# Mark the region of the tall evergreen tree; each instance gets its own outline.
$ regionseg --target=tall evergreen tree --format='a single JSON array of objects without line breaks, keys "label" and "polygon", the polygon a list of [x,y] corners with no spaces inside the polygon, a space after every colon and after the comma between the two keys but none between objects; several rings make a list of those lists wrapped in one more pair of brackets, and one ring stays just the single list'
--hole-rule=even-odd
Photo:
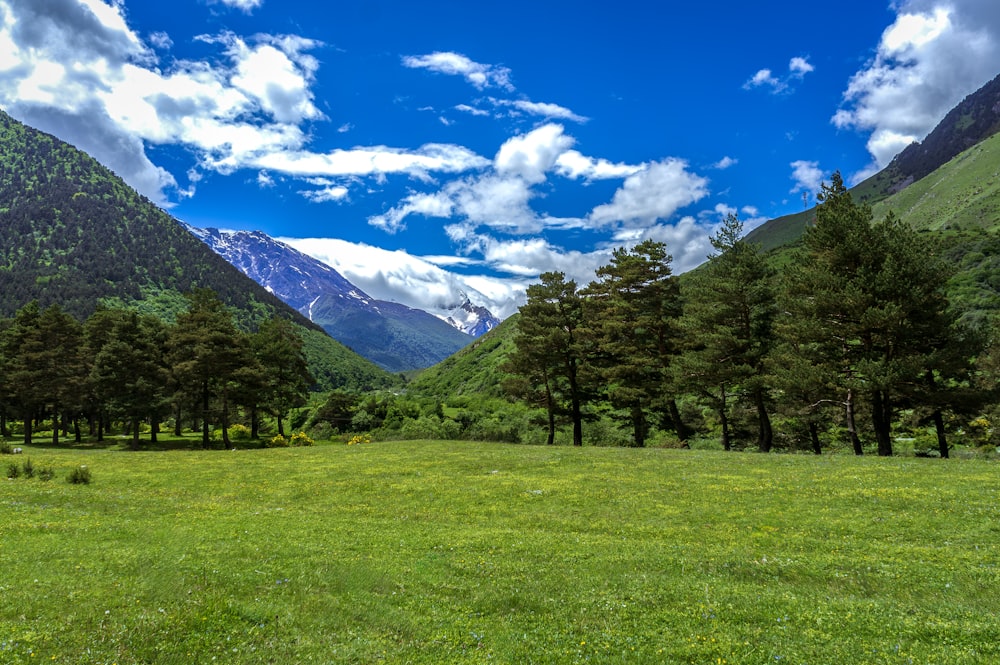
[{"label": "tall evergreen tree", "polygon": [[147,418],[155,425],[165,406],[167,385],[169,378],[165,360],[166,328],[159,319],[129,311],[116,312],[112,327],[103,341],[94,340],[89,347],[95,351],[90,377],[98,403],[106,406],[113,413],[129,421],[133,448],[139,448],[140,423]]},{"label": "tall evergreen tree", "polygon": [[847,428],[857,455],[863,452],[854,419],[857,396],[866,396],[879,455],[892,455],[891,426],[897,409],[904,404],[911,405],[927,393],[926,372],[943,369],[938,350],[951,341],[953,317],[949,314],[944,289],[949,272],[923,237],[892,215],[873,225],[870,207],[853,201],[838,172],[821,191],[815,226],[806,231],[803,252],[787,272],[782,331],[792,342],[812,345],[818,367],[822,367],[840,392],[840,397],[828,396],[831,401],[840,401],[846,410]]},{"label": "tall evergreen tree", "polygon": [[260,385],[262,390],[255,398],[251,395],[246,399],[251,407],[261,406],[277,419],[278,433],[284,437],[283,422],[291,409],[305,404],[308,391],[315,381],[309,371],[303,351],[303,342],[295,326],[285,319],[273,318],[263,323],[257,333],[251,336],[251,348],[262,373]]},{"label": "tall evergreen tree", "polygon": [[769,413],[765,361],[772,345],[776,298],[773,287],[773,274],[758,246],[742,239],[742,224],[736,215],[729,214],[711,242],[716,252],[692,278],[685,292],[685,305],[681,325],[687,351],[677,359],[674,375],[687,387],[693,390],[718,413],[721,422],[723,447],[727,450],[731,447],[728,410],[730,403],[729,396],[737,396],[752,405],[758,420],[758,448],[765,453],[772,448],[773,434]]},{"label": "tall evergreen tree", "polygon": [[585,389],[581,376],[582,368],[581,348],[578,338],[583,315],[582,303],[574,280],[567,281],[562,272],[548,272],[541,275],[541,283],[530,285],[527,290],[527,303],[520,309],[515,340],[516,350],[505,366],[505,370],[523,379],[521,391],[522,395],[538,390],[547,411],[549,445],[554,442],[557,415],[564,413],[568,415],[572,424],[574,445],[582,445],[583,406],[586,400]]},{"label": "tall evergreen tree", "polygon": [[626,412],[632,428],[634,446],[644,446],[649,427],[648,414],[653,407],[660,407],[672,397],[668,370],[677,350],[676,321],[681,312],[679,289],[676,277],[672,275],[670,265],[672,259],[663,243],[647,240],[628,250],[621,248],[614,251],[611,263],[598,269],[597,278],[584,290],[588,337],[594,349],[593,360],[606,386],[608,398],[613,406]]},{"label": "tall evergreen tree", "polygon": [[214,398],[219,400],[219,416],[225,447],[230,448],[228,436],[230,398],[238,370],[248,364],[249,350],[246,336],[235,327],[232,315],[213,292],[206,290],[195,290],[189,297],[189,310],[179,316],[168,338],[168,361],[180,391],[197,401],[202,429],[202,445],[207,448],[210,443],[211,408]]}]

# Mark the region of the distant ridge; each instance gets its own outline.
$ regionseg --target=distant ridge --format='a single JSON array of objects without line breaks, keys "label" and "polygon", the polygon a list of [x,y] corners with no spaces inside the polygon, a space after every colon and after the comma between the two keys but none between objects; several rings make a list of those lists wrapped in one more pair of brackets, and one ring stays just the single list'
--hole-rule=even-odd
[{"label": "distant ridge", "polygon": [[[328,332],[334,338],[386,370],[396,372],[425,368],[443,360],[471,342],[472,338],[453,325],[429,313],[397,303],[375,299],[347,280],[333,268],[259,231],[225,231],[188,227],[191,232],[238,269]],[[478,315],[473,310],[470,319]]]},{"label": "distant ridge", "polygon": [[[981,143],[1000,131],[1000,75],[967,97],[948,113],[922,142],[915,142],[903,150],[882,170],[850,190],[855,199],[875,204],[905,189],[936,171],[963,152]],[[799,240],[806,226],[815,219],[814,208],[800,212],[772,219],[747,234],[747,239],[758,243],[767,251]]]},{"label": "distant ridge", "polygon": [[397,379],[336,342],[313,323],[241,273],[197,239],[176,220],[140,195],[96,160],[61,140],[28,126],[0,111],[0,317],[9,317],[28,302],[37,299],[42,307],[57,303],[81,321],[102,305],[123,306],[148,311],[167,319],[188,307],[183,294],[197,288],[209,288],[234,311],[242,327],[250,329],[267,317],[279,316],[293,321],[303,328],[311,370],[322,388],[383,386],[393,384]]}]

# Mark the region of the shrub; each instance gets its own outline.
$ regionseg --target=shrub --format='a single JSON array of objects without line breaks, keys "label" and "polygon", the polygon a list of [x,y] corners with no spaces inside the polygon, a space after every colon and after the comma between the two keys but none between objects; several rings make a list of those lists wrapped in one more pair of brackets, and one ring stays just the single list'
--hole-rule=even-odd
[{"label": "shrub", "polygon": [[39,470],[38,475],[38,479],[41,481],[48,481],[52,480],[55,476],[55,471],[50,467],[44,467]]},{"label": "shrub", "polygon": [[347,441],[347,445],[355,445],[360,444],[371,443],[372,440],[370,436],[366,434],[357,434]]},{"label": "shrub", "polygon": [[310,446],[314,445],[315,441],[303,432],[301,431],[292,435],[290,444],[293,446]]},{"label": "shrub", "polygon": [[21,474],[21,470],[19,466],[15,463],[10,463],[7,468],[7,477],[10,479],[14,479],[18,478]]},{"label": "shrub", "polygon": [[289,447],[290,443],[288,439],[283,436],[279,434],[273,437],[265,443],[266,447],[270,448]]},{"label": "shrub", "polygon": [[238,441],[243,442],[251,440],[252,436],[252,432],[250,428],[242,424],[234,424],[228,428],[228,436],[231,441]]},{"label": "shrub", "polygon": [[23,467],[23,475],[27,478],[33,478],[35,475],[35,469],[32,462],[29,458],[24,461]]},{"label": "shrub", "polygon": [[80,465],[69,473],[67,480],[70,484],[90,484],[92,480],[91,470],[85,465]]},{"label": "shrub", "polygon": [[0,454],[13,454],[13,449],[10,443],[5,441],[0,441]]}]

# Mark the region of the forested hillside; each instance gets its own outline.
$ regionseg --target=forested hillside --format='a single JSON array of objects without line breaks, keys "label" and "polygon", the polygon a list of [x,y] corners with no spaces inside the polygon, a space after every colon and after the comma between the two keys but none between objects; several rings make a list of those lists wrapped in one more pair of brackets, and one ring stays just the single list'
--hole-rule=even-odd
[{"label": "forested hillside", "polygon": [[398,380],[334,341],[318,328],[210,250],[171,217],[144,198],[92,158],[56,138],[19,123],[0,110],[0,317],[12,317],[19,308],[36,299],[43,308],[56,303],[81,322],[102,304],[129,307],[170,320],[187,307],[183,294],[199,288],[211,289],[233,312],[242,328],[253,329],[263,320],[280,315],[307,330],[309,359],[321,387],[390,385]]}]

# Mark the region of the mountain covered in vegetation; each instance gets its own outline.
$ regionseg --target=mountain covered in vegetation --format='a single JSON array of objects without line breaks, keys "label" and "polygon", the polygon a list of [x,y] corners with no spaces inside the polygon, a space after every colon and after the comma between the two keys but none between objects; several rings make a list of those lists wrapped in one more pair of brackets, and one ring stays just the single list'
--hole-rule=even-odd
[{"label": "mountain covered in vegetation", "polygon": [[[912,144],[896,156],[888,166],[851,189],[851,193],[856,199],[873,205],[878,219],[891,209],[916,228],[946,228],[960,222],[969,222],[987,229],[1000,227],[1000,182],[997,175],[1000,144],[990,140],[1000,129],[1000,75],[953,108],[922,142]],[[766,250],[776,249],[800,239],[806,226],[815,221],[815,208],[771,220],[750,232],[747,237]],[[940,191],[937,184],[948,181],[948,192]],[[923,210],[915,211],[913,203],[918,200],[923,204]],[[936,178],[923,182],[932,173]]]},{"label": "mountain covered in vegetation", "polygon": [[471,337],[433,314],[398,303],[377,300],[350,282],[331,267],[261,232],[239,231],[234,232],[189,227],[190,231],[230,263],[357,353],[389,371],[398,372],[428,367],[443,360],[470,342]]},{"label": "mountain covered in vegetation", "polygon": [[0,110],[0,317],[10,317],[26,303],[37,300],[42,307],[57,304],[80,321],[88,317],[101,305],[135,308],[171,320],[188,306],[183,294],[209,288],[234,313],[240,325],[250,330],[271,317],[293,320],[302,330],[311,369],[321,387],[373,387],[393,384],[396,379],[335,341],[314,324],[248,278],[193,236],[177,221],[136,192],[96,160],[59,139],[22,124]]}]

